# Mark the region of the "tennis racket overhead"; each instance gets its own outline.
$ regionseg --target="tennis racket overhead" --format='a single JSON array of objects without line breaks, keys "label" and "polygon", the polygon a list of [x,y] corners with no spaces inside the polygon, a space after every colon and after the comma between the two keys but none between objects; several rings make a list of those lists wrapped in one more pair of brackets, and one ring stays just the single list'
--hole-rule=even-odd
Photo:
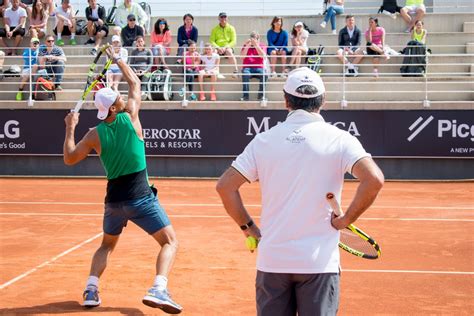
[{"label": "tennis racket overhead", "polygon": [[82,107],[82,106],[86,99],[89,94],[98,83],[105,78],[105,75],[111,64],[113,60],[108,59],[102,71],[94,78],[94,72],[97,66],[98,61],[102,55],[110,45],[106,44],[100,49],[89,68],[88,75],[85,87],[81,99],[77,103],[75,107],[70,111],[78,113]]},{"label": "tennis racket overhead", "polygon": [[[351,224],[341,231],[340,229],[340,236],[339,247],[353,255],[363,258],[368,259],[376,259],[380,257],[381,251],[379,246],[376,241],[364,232],[352,224]],[[333,193],[327,193],[326,198],[336,216],[340,216],[343,214],[342,210]]]}]

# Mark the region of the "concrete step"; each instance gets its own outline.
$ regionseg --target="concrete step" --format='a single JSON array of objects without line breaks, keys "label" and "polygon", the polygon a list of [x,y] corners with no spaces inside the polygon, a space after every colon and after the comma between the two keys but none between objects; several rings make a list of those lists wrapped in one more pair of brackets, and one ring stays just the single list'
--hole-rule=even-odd
[{"label": "concrete step", "polygon": [[463,32],[468,33],[473,33],[474,31],[474,22],[472,21],[468,22],[464,22],[463,25]]}]

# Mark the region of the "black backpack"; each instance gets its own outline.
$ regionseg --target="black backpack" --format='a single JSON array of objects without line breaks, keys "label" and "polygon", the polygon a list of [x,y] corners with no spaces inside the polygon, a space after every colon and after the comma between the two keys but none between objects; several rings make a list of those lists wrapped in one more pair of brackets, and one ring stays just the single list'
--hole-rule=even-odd
[{"label": "black backpack", "polygon": [[379,9],[378,13],[382,13],[382,11],[387,11],[393,14],[397,12],[397,8],[399,7],[397,3],[397,0],[383,0],[383,4],[382,5]]},{"label": "black backpack", "polygon": [[403,61],[403,66],[399,69],[403,77],[420,77],[425,74],[426,66],[426,46],[423,44],[416,41],[410,41],[407,45],[401,52],[404,56]]},{"label": "black backpack", "polygon": [[171,71],[167,69],[162,70],[164,71],[158,70],[154,71],[151,75],[148,82],[146,94],[148,95],[147,99],[155,101],[170,101],[173,99],[174,95],[172,86],[172,82]]}]

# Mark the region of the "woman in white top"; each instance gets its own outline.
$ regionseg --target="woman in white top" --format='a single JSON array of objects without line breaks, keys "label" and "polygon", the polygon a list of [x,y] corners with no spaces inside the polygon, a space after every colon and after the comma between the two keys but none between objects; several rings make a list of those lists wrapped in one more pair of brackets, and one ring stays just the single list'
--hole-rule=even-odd
[{"label": "woman in white top", "polygon": [[39,0],[34,0],[31,7],[27,7],[27,11],[29,16],[29,21],[30,27],[29,31],[32,38],[43,38],[46,34],[46,30],[49,13],[45,9],[43,3]]},{"label": "woman in white top", "polygon": [[309,32],[305,30],[301,21],[295,22],[295,24],[291,32],[291,41],[293,48],[291,57],[290,61],[290,65],[294,65],[297,68],[301,66],[301,62],[302,56],[306,55],[307,51],[308,51],[307,40],[309,36]]},{"label": "woman in white top", "polygon": [[[112,63],[107,72],[107,81],[110,88],[118,92],[118,87],[122,78],[122,74],[117,64]],[[115,53],[119,53],[122,60],[127,64],[128,58],[128,51],[122,47],[121,38],[117,34],[112,37],[112,46]]]},{"label": "woman in white top", "polygon": [[210,91],[211,91],[210,98],[211,101],[215,101],[217,100],[215,92],[215,84],[217,77],[219,73],[220,57],[214,50],[210,43],[206,43],[205,46],[203,55],[201,55],[201,61],[204,66],[200,71],[198,76],[198,80],[200,85],[200,95],[199,100],[202,101],[206,100],[204,91],[203,84],[204,77],[210,77],[211,82],[211,86]]}]

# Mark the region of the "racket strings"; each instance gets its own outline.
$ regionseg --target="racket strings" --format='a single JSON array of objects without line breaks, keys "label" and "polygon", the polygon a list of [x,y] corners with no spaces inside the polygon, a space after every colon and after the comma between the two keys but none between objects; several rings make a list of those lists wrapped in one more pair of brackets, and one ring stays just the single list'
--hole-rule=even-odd
[{"label": "racket strings", "polygon": [[378,257],[378,252],[370,242],[363,239],[358,235],[349,229],[346,228],[340,231],[340,242],[351,248],[355,250],[363,253],[369,256]]}]

